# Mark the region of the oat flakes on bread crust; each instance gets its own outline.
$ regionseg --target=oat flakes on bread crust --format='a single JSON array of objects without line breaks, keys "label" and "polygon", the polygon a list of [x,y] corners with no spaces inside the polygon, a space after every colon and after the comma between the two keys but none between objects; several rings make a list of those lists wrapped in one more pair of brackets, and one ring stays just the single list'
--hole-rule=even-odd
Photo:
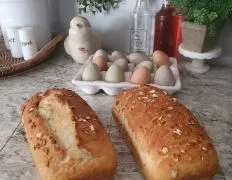
[{"label": "oat flakes on bread crust", "polygon": [[148,180],[169,180],[173,179],[180,180],[209,180],[216,174],[218,167],[218,159],[217,154],[211,140],[203,128],[189,110],[181,104],[174,98],[170,96],[165,92],[157,88],[149,86],[142,86],[123,91],[117,96],[113,106],[113,115],[127,142],[135,156],[140,166]]},{"label": "oat flakes on bread crust", "polygon": [[96,114],[82,98],[70,90],[53,88],[41,93],[38,93],[25,102],[21,109],[22,109],[21,119],[24,123],[24,127],[26,134],[34,160],[39,172],[41,180],[111,180],[116,170],[116,156],[109,136]]}]

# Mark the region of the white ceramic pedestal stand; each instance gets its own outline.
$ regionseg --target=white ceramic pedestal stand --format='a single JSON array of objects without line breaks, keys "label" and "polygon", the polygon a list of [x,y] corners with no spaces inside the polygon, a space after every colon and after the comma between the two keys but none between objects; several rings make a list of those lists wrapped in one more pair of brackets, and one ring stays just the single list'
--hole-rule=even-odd
[{"label": "white ceramic pedestal stand", "polygon": [[191,51],[184,48],[182,44],[179,47],[179,53],[186,57],[191,58],[192,60],[192,62],[188,62],[185,67],[186,67],[187,70],[194,73],[204,73],[208,71],[209,69],[209,65],[205,64],[205,59],[209,60],[215,58],[219,57],[222,53],[222,48],[219,46],[218,46],[213,50],[207,52],[201,53]]}]

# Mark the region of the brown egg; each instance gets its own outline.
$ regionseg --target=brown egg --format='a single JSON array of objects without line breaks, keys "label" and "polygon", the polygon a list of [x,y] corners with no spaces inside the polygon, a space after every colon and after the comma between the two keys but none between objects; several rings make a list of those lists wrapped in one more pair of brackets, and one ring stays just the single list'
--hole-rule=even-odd
[{"label": "brown egg", "polygon": [[150,82],[151,77],[150,70],[146,67],[142,66],[137,68],[136,69],[132,75],[131,80],[132,83],[137,84],[142,84],[140,85],[149,84]]},{"label": "brown egg", "polygon": [[171,64],[171,63],[167,54],[160,50],[156,50],[153,54],[152,58],[153,64],[157,65],[157,67],[159,67],[163,65],[170,66]]},{"label": "brown egg", "polygon": [[93,59],[93,63],[94,63],[99,67],[100,71],[106,71],[108,67],[107,64],[107,60],[108,60],[106,56],[98,56]]}]

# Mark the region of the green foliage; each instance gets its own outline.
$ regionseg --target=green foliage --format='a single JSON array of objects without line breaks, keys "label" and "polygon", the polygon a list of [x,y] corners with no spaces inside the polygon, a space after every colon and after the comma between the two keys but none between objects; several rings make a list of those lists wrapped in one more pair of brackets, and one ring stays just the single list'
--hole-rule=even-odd
[{"label": "green foliage", "polygon": [[206,25],[208,29],[208,35],[211,36],[215,36],[217,31],[217,27],[224,23],[225,20],[230,19],[231,21],[232,15],[232,0],[171,0],[171,1],[185,17],[188,21],[204,25]]},{"label": "green foliage", "polygon": [[120,0],[77,0],[79,13],[80,13],[92,12],[94,14],[98,12],[105,12],[103,11],[107,12],[111,9],[117,8],[118,6],[118,2],[119,4]]}]

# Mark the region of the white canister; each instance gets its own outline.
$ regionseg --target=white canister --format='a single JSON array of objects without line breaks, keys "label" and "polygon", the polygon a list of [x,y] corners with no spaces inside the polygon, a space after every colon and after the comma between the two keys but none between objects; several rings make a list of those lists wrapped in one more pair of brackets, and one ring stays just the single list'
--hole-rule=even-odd
[{"label": "white canister", "polygon": [[3,37],[5,45],[8,50],[10,50],[10,46],[8,40],[7,32],[6,31],[6,27],[3,25],[6,25],[6,22],[1,19],[1,14],[0,17],[0,22],[1,30]]},{"label": "white canister", "polygon": [[6,33],[6,28],[3,26],[1,26],[3,38],[4,39],[5,47],[9,50],[10,50],[10,46],[8,40],[7,31]]},{"label": "white canister", "polygon": [[17,58],[21,58],[23,57],[21,45],[19,37],[19,34],[18,29],[21,27],[8,27],[7,30],[7,35],[10,48],[12,57]]},{"label": "white canister", "polygon": [[48,10],[48,0],[0,0],[1,25],[3,33],[5,32],[7,27],[17,26],[26,27],[34,27],[35,39],[39,49],[40,48],[41,48],[51,40],[50,20]]},{"label": "white canister", "polygon": [[20,41],[24,59],[27,60],[32,59],[38,51],[38,48],[36,43],[34,34],[33,29],[32,27],[24,27],[18,30],[19,34]]}]

